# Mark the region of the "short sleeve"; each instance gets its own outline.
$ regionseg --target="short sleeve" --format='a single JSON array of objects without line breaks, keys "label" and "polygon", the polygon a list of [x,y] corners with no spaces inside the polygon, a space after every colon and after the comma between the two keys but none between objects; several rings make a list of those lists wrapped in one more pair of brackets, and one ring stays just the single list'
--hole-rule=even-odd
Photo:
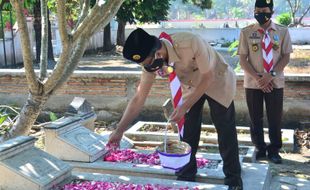
[{"label": "short sleeve", "polygon": [[244,35],[244,31],[241,31],[239,39],[239,44],[237,52],[238,55],[247,55],[249,54],[248,45],[245,34]]},{"label": "short sleeve", "polygon": [[215,65],[216,61],[216,55],[214,55],[215,51],[212,49],[211,49],[210,45],[201,38],[198,36],[194,36],[192,40],[192,47],[193,53],[195,57],[196,63],[200,72],[202,73],[206,73],[207,72],[212,68],[212,65]]},{"label": "short sleeve", "polygon": [[282,50],[283,54],[288,54],[293,52],[293,51],[290,35],[288,29],[286,29],[285,34],[283,40],[282,46]]}]

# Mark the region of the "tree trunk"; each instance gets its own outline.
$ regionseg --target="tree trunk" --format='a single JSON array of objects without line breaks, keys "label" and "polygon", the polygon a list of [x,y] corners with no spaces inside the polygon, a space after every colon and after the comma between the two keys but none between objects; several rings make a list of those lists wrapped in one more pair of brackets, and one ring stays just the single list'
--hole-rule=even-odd
[{"label": "tree trunk", "polygon": [[41,43],[41,15],[40,2],[41,1],[37,0],[34,5],[33,9],[34,15],[34,20],[33,24],[35,33],[35,37],[36,51],[36,57],[35,59],[37,64],[41,63],[40,62]]},{"label": "tree trunk", "polygon": [[111,31],[110,22],[104,29],[104,40],[103,51],[108,51],[112,50],[113,46],[112,47],[111,36]]},{"label": "tree trunk", "polygon": [[54,62],[53,48],[52,41],[52,37],[51,24],[49,16],[50,15],[48,10],[48,60]]},{"label": "tree trunk", "polygon": [[117,37],[117,45],[124,46],[125,42],[125,30],[126,22],[122,21],[118,21]]},{"label": "tree trunk", "polygon": [[42,109],[44,104],[45,104],[48,99],[49,96],[41,96],[43,95],[36,96],[30,93],[26,102],[23,107],[17,120],[12,127],[10,131],[3,136],[0,137],[0,142],[2,142],[11,138],[21,135],[25,135],[29,134],[31,128],[35,122]]}]

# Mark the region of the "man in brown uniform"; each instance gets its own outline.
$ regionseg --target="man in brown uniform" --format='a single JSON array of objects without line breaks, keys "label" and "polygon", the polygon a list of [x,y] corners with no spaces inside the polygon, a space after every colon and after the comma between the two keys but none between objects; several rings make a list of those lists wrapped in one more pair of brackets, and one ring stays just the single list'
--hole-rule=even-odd
[{"label": "man in brown uniform", "polygon": [[190,33],[177,33],[170,36],[171,42],[150,35],[143,30],[139,28],[130,34],[125,44],[123,52],[124,57],[139,64],[144,67],[141,77],[140,83],[135,95],[128,105],[116,129],[110,136],[109,143],[119,143],[125,130],[138,114],[142,108],[149,93],[156,76],[156,72],[160,69],[165,72],[168,65],[173,65],[175,71],[181,83],[183,94],[183,104],[175,109],[170,118],[172,121],[177,122],[185,115],[184,133],[181,140],[186,142],[192,147],[192,153],[190,162],[184,167],[176,173],[178,180],[195,181],[195,176],[197,172],[196,158],[195,157],[198,147],[200,137],[203,106],[206,99],[210,107],[211,117],[218,133],[219,150],[223,160],[223,170],[226,177],[225,184],[229,185],[229,189],[242,190],[241,169],[239,159],[238,144],[235,123],[235,113],[233,100],[236,89],[236,80],[234,72],[219,54],[206,42],[200,37]]},{"label": "man in brown uniform", "polygon": [[[273,23],[270,19],[273,12],[273,4],[272,0],[257,0],[255,4],[255,13],[254,15],[258,23],[244,28],[241,32],[238,53],[240,57],[240,64],[244,71],[244,84],[248,108],[251,121],[251,136],[253,144],[255,145],[257,150],[256,155],[257,159],[266,158],[266,150],[268,153],[268,158],[275,163],[281,163],[282,160],[279,154],[279,151],[282,145],[281,132],[281,125],[283,105],[283,99],[284,77],[283,70],[288,63],[290,58],[290,54],[292,51],[292,47],[289,33],[287,28]],[[263,101],[265,100],[267,114],[270,144],[267,146],[264,141],[263,124]]]}]

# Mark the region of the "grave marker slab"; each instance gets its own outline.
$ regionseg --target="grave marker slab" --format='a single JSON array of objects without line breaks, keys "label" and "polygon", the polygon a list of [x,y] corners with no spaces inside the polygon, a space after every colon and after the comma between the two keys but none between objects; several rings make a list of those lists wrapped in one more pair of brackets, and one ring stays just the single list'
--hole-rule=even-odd
[{"label": "grave marker slab", "polygon": [[[103,161],[103,159],[99,159],[93,163],[67,162],[73,166],[75,171],[86,172],[90,172],[110,174],[119,175],[129,175],[136,176],[153,177],[167,179],[176,179],[175,172],[174,170],[166,169],[159,165],[136,164],[130,163],[111,162]],[[201,153],[197,154],[197,158],[204,158],[215,161],[218,160],[217,166],[212,168],[206,168],[198,169],[197,178],[200,182],[213,183],[218,184],[223,183],[224,177],[225,177],[222,171],[223,163],[222,163],[220,155],[212,154],[212,155]],[[140,153],[152,153],[152,151],[142,150],[134,150]]]},{"label": "grave marker slab", "polygon": [[[68,160],[84,162],[92,162],[103,156],[107,151],[105,148],[107,141],[107,137],[104,137],[95,133],[81,125],[81,119],[74,117],[67,117],[52,123],[44,128],[46,134],[45,141],[45,150],[49,153],[53,155],[62,160]],[[130,148],[133,146],[128,142],[126,141],[122,144],[124,148]]]},{"label": "grave marker slab", "polygon": [[65,180],[66,179],[71,176],[71,169],[70,165],[52,156],[41,150],[34,147],[35,138],[31,137],[22,136],[15,138],[0,144],[0,189],[11,190],[23,190],[27,189],[36,190],[42,190],[49,189]]}]

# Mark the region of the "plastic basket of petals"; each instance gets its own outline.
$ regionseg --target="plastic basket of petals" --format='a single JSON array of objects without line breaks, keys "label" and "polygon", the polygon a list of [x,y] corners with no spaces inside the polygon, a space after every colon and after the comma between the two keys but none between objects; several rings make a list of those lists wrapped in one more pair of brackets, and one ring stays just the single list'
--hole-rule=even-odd
[{"label": "plastic basket of petals", "polygon": [[164,143],[161,144],[157,149],[161,164],[162,167],[174,170],[179,170],[184,166],[190,161],[191,152],[191,148],[189,144],[185,142],[169,140],[167,140],[166,146],[166,150],[164,147]]}]

